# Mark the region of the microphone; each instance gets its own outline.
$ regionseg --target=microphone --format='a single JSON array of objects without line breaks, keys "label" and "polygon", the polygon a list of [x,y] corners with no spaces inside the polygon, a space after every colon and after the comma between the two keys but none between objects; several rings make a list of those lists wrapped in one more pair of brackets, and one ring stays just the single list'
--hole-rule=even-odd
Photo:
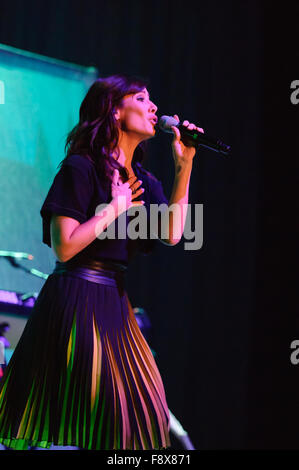
[{"label": "microphone", "polygon": [[163,115],[159,120],[159,126],[162,131],[169,133],[173,133],[171,126],[174,126],[178,128],[181,134],[181,139],[183,143],[187,146],[192,146],[196,147],[200,145],[209,149],[215,151],[224,155],[229,155],[231,148],[230,146],[225,144],[219,140],[205,134],[195,129],[191,130],[184,126],[173,117]]},{"label": "microphone", "polygon": [[26,259],[31,260],[34,258],[33,255],[27,253],[11,251],[6,251],[0,250],[0,257],[4,257],[16,259]]}]

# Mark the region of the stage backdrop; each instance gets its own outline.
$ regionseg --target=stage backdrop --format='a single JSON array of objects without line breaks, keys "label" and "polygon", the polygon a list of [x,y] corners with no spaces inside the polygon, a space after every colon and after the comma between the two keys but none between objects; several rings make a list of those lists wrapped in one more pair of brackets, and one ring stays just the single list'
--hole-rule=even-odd
[{"label": "stage backdrop", "polygon": [[[20,50],[9,46],[0,45],[0,189],[0,211],[1,215],[0,234],[0,251],[28,252],[34,256],[33,260],[22,260],[17,262],[23,267],[35,269],[39,272],[47,274],[52,271],[55,261],[54,254],[51,249],[41,243],[42,237],[42,220],[39,213],[41,206],[55,175],[58,170],[57,166],[64,157],[65,136],[77,122],[79,106],[88,88],[98,75],[97,69],[93,67],[83,67]],[[39,292],[45,280],[12,265],[7,258],[0,256],[0,289],[24,293]],[[27,319],[20,320],[20,325],[11,329],[9,336],[13,346]],[[15,318],[8,318],[0,309],[0,322],[6,320],[15,325]]]},{"label": "stage backdrop", "polygon": [[[137,1],[101,0],[52,1],[47,3],[47,16],[42,1],[17,2],[18,17],[16,22],[16,2],[6,2],[0,14],[0,42],[64,60],[98,67],[103,75],[121,72],[139,74],[150,78],[149,94],[158,107],[158,115],[177,113],[180,117],[203,127],[208,135],[214,135],[232,146],[232,155],[227,160],[202,148],[194,161],[190,186],[190,204],[203,203],[203,248],[187,252],[182,241],[174,248],[159,244],[150,256],[138,256],[129,268],[129,297],[133,306],[144,307],[152,322],[152,344],[164,383],[169,407],[188,432],[197,449],[298,449],[298,425],[299,421],[298,378],[299,365],[292,365],[290,343],[299,338],[298,301],[299,258],[298,197],[298,119],[299,105],[291,102],[291,83],[299,78],[299,50],[297,46],[299,2],[278,3],[256,0],[245,2],[233,0],[189,0],[188,4],[166,0]],[[173,181],[173,162],[170,145],[171,136],[161,132],[151,143],[148,166],[162,182],[166,195],[170,197]],[[30,212],[39,230],[40,220],[34,207]],[[42,244],[38,233],[36,247]]]}]

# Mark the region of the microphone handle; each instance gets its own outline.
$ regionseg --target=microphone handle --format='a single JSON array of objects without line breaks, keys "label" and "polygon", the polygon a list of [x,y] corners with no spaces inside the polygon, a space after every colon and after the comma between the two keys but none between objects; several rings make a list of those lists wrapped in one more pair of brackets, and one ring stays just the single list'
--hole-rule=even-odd
[{"label": "microphone handle", "polygon": [[224,155],[229,155],[230,151],[230,146],[229,146],[214,138],[194,129],[195,130],[191,130],[180,124],[176,127],[180,130],[182,143],[187,146],[193,146],[197,148],[200,145],[209,149],[220,153]]}]

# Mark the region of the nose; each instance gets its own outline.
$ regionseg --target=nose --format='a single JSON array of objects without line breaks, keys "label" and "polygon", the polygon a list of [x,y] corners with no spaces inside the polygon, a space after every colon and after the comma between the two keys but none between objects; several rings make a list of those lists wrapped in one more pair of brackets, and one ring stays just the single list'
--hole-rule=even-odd
[{"label": "nose", "polygon": [[158,108],[157,107],[154,103],[150,101],[150,112],[152,113],[156,113]]}]

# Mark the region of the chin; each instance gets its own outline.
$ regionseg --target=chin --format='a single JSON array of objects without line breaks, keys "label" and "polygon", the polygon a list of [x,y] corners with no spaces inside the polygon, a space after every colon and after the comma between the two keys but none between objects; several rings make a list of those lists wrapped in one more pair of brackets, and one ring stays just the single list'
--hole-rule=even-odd
[{"label": "chin", "polygon": [[152,138],[154,138],[156,133],[154,131],[153,133],[145,137],[144,140],[148,140]]},{"label": "chin", "polygon": [[156,132],[155,130],[151,133],[144,133],[142,136],[142,141],[150,139],[154,137],[155,137]]},{"label": "chin", "polygon": [[156,130],[157,129],[153,128],[151,133],[149,134],[149,138],[152,137],[154,137],[156,134]]}]

